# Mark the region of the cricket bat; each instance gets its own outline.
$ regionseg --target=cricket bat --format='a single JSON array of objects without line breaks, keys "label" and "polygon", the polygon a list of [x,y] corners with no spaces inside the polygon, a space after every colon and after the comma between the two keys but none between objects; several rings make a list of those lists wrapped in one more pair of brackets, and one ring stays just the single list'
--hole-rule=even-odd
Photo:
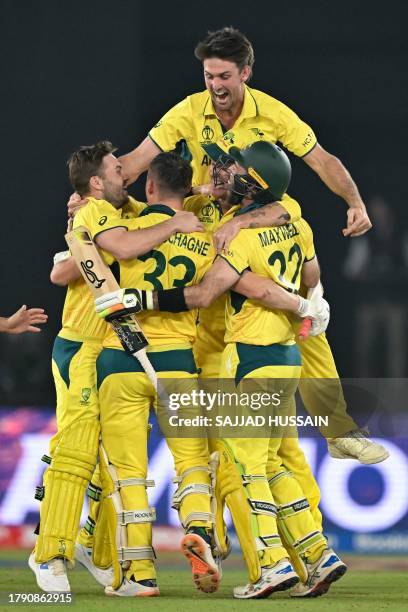
[{"label": "cricket bat", "polygon": [[[312,324],[312,320],[310,317],[306,317],[302,323],[299,333],[299,338],[301,341],[306,340],[309,336],[310,331]],[[319,301],[323,296],[323,287],[320,281],[317,286],[313,288],[308,290],[307,298],[313,301]]]},{"label": "cricket bat", "polygon": [[[89,289],[96,298],[110,292],[117,291],[120,287],[111,271],[102,258],[86,227],[80,226],[68,232],[65,236],[66,241],[71,252]],[[157,391],[157,375],[146,353],[148,342],[139,324],[135,314],[125,314],[110,322],[121,342],[124,349],[138,359],[145,372]],[[123,310],[123,306],[118,304],[117,311]]]}]

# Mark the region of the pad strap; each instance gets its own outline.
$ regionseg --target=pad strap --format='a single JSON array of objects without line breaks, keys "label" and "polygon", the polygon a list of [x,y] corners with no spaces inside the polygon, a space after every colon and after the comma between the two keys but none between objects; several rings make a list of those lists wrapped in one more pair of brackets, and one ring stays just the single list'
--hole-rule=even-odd
[{"label": "pad strap", "polygon": [[193,494],[203,494],[212,495],[212,488],[210,485],[202,483],[190,483],[184,487],[176,490],[173,496],[172,501],[172,506],[175,510],[179,510],[182,500],[187,496]]},{"label": "pad strap", "polygon": [[155,480],[149,480],[141,478],[126,478],[128,479],[116,480],[114,481],[115,491],[119,490],[123,487],[132,486],[136,486],[155,487]]},{"label": "pad strap", "polygon": [[191,522],[196,521],[210,522],[210,523],[214,524],[215,520],[215,517],[213,513],[201,512],[191,512],[191,513],[187,515],[187,516],[182,524],[183,528],[187,529],[191,523]]},{"label": "pad strap", "polygon": [[100,501],[102,492],[102,489],[92,483],[89,483],[87,491],[87,496],[95,501]]},{"label": "pad strap", "polygon": [[48,464],[49,465],[51,464],[51,460],[52,460],[51,456],[45,454],[41,457],[41,461],[42,461]]},{"label": "pad strap", "polygon": [[269,535],[259,536],[255,538],[256,542],[256,546],[258,551],[264,550],[268,548],[278,548],[282,547],[281,539],[278,534],[273,534]]},{"label": "pad strap", "polygon": [[310,506],[308,500],[305,498],[301,498],[290,503],[278,507],[278,518],[283,520],[305,510],[309,510]]},{"label": "pad strap", "polygon": [[293,546],[298,553],[301,554],[314,545],[324,541],[326,541],[324,537],[320,531],[311,532],[301,539],[294,542]]},{"label": "pad strap", "polygon": [[156,560],[155,550],[151,547],[120,547],[117,549],[119,562],[122,563],[126,561],[137,560],[142,560],[146,559],[151,560]]},{"label": "pad strap", "polygon": [[266,476],[260,475],[243,475],[241,476],[243,484],[243,485],[247,485],[252,483],[266,481]]},{"label": "pad strap", "polygon": [[186,470],[179,476],[174,477],[172,480],[173,483],[177,484],[181,483],[186,476],[192,473],[197,472],[202,472],[210,474],[212,473],[210,468],[202,466],[196,466],[189,468]]},{"label": "pad strap", "polygon": [[152,522],[156,520],[156,512],[155,508],[148,508],[150,509],[134,510],[117,512],[118,521],[120,525],[125,526],[129,524],[141,523],[145,523]]},{"label": "pad strap", "polygon": [[36,486],[36,489],[34,497],[36,500],[40,501],[44,498],[45,492],[45,487],[43,486]]},{"label": "pad strap", "polygon": [[275,519],[277,516],[277,506],[269,502],[261,500],[256,500],[249,498],[247,498],[253,514],[260,514],[274,517]]},{"label": "pad strap", "polygon": [[293,473],[290,471],[286,471],[286,470],[280,472],[274,476],[268,479],[268,482],[271,487],[275,485],[277,481],[281,479],[283,477],[293,477]]}]

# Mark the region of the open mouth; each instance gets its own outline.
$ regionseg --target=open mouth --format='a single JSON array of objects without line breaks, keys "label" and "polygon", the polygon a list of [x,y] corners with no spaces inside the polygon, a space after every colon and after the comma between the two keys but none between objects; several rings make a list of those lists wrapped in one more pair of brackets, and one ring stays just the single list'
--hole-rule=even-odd
[{"label": "open mouth", "polygon": [[228,92],[215,93],[214,91],[214,96],[217,102],[222,103],[224,103],[227,99],[229,95]]}]

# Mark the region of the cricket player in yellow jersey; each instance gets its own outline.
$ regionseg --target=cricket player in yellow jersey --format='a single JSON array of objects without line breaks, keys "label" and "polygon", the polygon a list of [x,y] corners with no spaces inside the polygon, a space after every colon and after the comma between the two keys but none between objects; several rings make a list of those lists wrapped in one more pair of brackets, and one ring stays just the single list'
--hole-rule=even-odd
[{"label": "cricket player in yellow jersey", "polygon": [[[327,591],[331,582],[340,577],[346,567],[328,547],[326,541],[316,524],[299,483],[287,469],[278,453],[282,442],[277,438],[258,440],[229,440],[219,445],[220,464],[217,471],[217,497],[222,504],[225,499],[229,506],[249,570],[251,582],[246,588],[235,590],[235,597],[259,598],[294,585],[299,580],[287,560],[288,550],[296,560],[296,568],[308,586],[302,586],[302,595],[320,594]],[[224,351],[221,376],[234,378],[238,369],[242,378],[263,365],[267,366],[266,376],[295,379],[300,375],[300,356],[294,342],[294,333],[287,315],[264,307],[259,303],[236,296],[232,320],[238,322],[241,345],[271,345],[272,357],[265,351],[258,350],[245,364],[228,354],[229,347]],[[314,284],[318,282],[319,272],[314,255],[311,231],[303,220],[299,222],[302,233],[295,223],[274,229],[250,230],[253,234],[243,236],[238,249],[244,258],[250,251],[263,265],[256,266],[256,260],[245,266],[267,278],[276,261],[281,263],[281,276],[274,272],[272,276],[278,284],[271,282],[271,291],[259,296],[266,305],[300,312],[308,306],[305,300],[282,289],[279,285],[286,286],[281,277],[288,259],[290,266],[291,290],[296,291],[300,284],[300,273],[305,254],[315,261],[308,266],[314,267]],[[179,312],[195,305],[205,306],[238,281],[242,271],[237,272],[222,259],[218,259],[199,286],[193,286],[178,291],[159,291],[154,297],[162,311]],[[281,150],[268,143],[258,143],[248,148],[246,160],[251,159],[251,173],[258,178],[251,183],[247,177],[241,177],[241,187],[259,190],[256,197],[262,197],[264,179],[268,179],[270,193],[264,195],[273,200],[280,200],[290,178],[290,164]],[[279,242],[287,243],[287,259],[284,253],[274,251],[275,261],[271,262],[272,254],[265,264],[255,248],[260,235],[267,237],[269,231],[274,238],[272,242],[265,238],[265,246],[272,250],[278,235]],[[314,313],[318,328],[313,331],[319,334],[328,322],[323,301]],[[98,308],[114,302],[115,294],[97,299]],[[278,515],[284,547],[280,541],[276,523]],[[129,295],[137,290],[126,289],[120,292]],[[235,371],[226,372],[226,364]],[[270,486],[266,481],[267,469]]]},{"label": "cricket player in yellow jersey", "polygon": [[[154,509],[149,508],[146,490],[147,482],[147,427],[150,406],[155,402],[156,391],[135,358],[125,352],[113,332],[104,339],[104,348],[97,361],[98,390],[100,399],[102,444],[101,469],[104,499],[109,512],[108,521],[115,575],[112,587],[105,590],[107,594],[115,596],[154,596],[159,594],[156,581],[151,524],[155,517]],[[217,589],[220,577],[211,550],[213,524],[212,495],[207,438],[166,438],[175,461],[178,487],[173,498],[173,507],[177,509],[186,534],[182,542],[183,553],[191,560],[195,582],[202,591],[210,592]],[[215,254],[210,236],[206,232],[188,235],[180,232],[137,260],[120,262],[121,283],[142,285],[149,289],[180,287],[199,281],[214,259]],[[98,224],[88,225],[91,235],[102,240],[105,246],[112,240],[121,242],[128,229],[146,229],[177,215],[176,211],[182,211],[184,195],[191,188],[191,166],[176,154],[169,153],[157,156],[150,165],[146,186],[146,193],[149,205],[136,220],[129,221],[126,230],[120,221],[115,228],[113,223],[100,237]],[[149,341],[149,358],[160,379],[188,379],[193,385],[198,373],[191,348],[196,336],[196,311],[177,314],[141,312],[140,323]]]},{"label": "cricket player in yellow jersey", "polygon": [[[51,458],[45,458],[50,465],[44,475],[44,486],[37,497],[43,497],[40,512],[40,528],[35,552],[30,556],[29,565],[36,575],[38,585],[45,591],[70,591],[66,571],[66,561],[72,562],[85,489],[95,469],[100,428],[99,419],[99,407],[96,390],[95,361],[102,347],[102,341],[107,331],[107,324],[95,315],[92,298],[72,258],[66,253],[59,256],[51,274],[51,280],[57,284],[68,285],[61,329],[54,343],[52,366],[57,395],[57,432],[50,444]],[[70,177],[74,188],[83,196],[89,197],[89,203],[76,215],[75,224],[96,224],[100,230],[113,224],[117,227],[128,218],[137,216],[146,206],[128,197],[120,164],[113,154],[114,148],[109,142],[102,142],[90,147],[83,147],[72,156],[70,162]],[[150,249],[178,231],[193,231],[202,227],[192,213],[181,213],[177,219],[172,219],[147,230],[128,232],[121,245],[127,257],[135,257]],[[102,584],[110,584],[112,575],[93,567],[92,572]],[[83,554],[80,559],[91,569]]]},{"label": "cricket player in yellow jersey", "polygon": [[[201,310],[199,314],[199,323],[197,329],[197,336],[194,346],[194,354],[200,373],[200,378],[218,378],[222,353],[224,349],[225,319],[225,310],[226,296],[222,295],[212,304],[207,308]],[[245,213],[235,220],[235,225],[241,229],[248,227],[277,226],[300,219],[300,207],[296,201],[284,194],[281,202],[268,204],[263,207],[262,214],[257,210]],[[206,229],[213,234],[229,219],[235,219],[227,213],[231,205],[222,197],[218,199],[205,195],[194,195],[187,198],[184,203],[184,209],[195,213]],[[223,195],[225,190],[219,189],[219,196]]]},{"label": "cricket player in yellow jersey", "polygon": [[[194,191],[200,192],[203,186],[208,193],[209,169],[214,145],[222,138],[231,145],[242,147],[260,140],[279,142],[292,153],[302,158],[331,190],[345,200],[348,206],[347,217],[347,228],[343,230],[344,236],[358,236],[371,229],[371,223],[358,190],[349,173],[338,158],[328,152],[318,143],[313,130],[283,103],[263,92],[248,87],[247,82],[252,75],[254,53],[251,43],[243,34],[234,28],[227,27],[209,34],[195,49],[195,55],[203,64],[206,90],[189,96],[168,111],[150,131],[148,137],[133,151],[121,158],[126,176],[133,182],[146,169],[151,159],[161,150],[167,151],[175,149],[190,159],[194,170],[193,179]],[[387,458],[388,452],[381,446],[370,441],[347,414],[340,383],[338,389],[339,403],[336,411],[338,423],[334,423],[328,443],[329,453],[335,458],[353,458],[367,464],[380,462]],[[338,374],[330,347],[325,336],[319,335],[300,346],[303,360],[302,378],[338,379]],[[303,401],[311,415],[319,415],[325,402],[320,385],[300,385]],[[241,227],[235,218],[214,234],[218,252],[225,247]],[[204,321],[204,337],[211,339],[210,330],[206,330]],[[214,352],[214,347],[210,344],[208,353]]]}]

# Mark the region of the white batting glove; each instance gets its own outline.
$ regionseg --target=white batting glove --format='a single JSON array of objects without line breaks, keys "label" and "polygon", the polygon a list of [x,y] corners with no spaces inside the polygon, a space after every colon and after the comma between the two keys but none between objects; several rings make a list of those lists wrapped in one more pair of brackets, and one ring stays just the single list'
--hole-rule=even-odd
[{"label": "white batting glove", "polygon": [[319,304],[320,308],[317,313],[313,316],[312,323],[309,334],[312,336],[317,336],[326,331],[330,320],[330,307],[327,301],[322,297]]}]

